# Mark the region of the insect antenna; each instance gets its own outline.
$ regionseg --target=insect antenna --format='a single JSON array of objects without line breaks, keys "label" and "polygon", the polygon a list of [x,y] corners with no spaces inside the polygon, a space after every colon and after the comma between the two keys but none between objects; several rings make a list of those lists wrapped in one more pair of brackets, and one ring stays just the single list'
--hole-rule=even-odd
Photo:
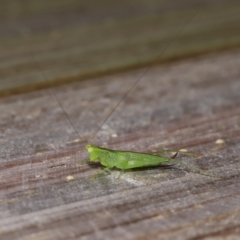
[{"label": "insect antenna", "polygon": [[[50,81],[48,80],[46,76],[42,70],[40,66],[34,57],[32,53],[30,53],[33,60],[38,69],[42,74],[45,80],[48,84],[50,86],[50,90],[52,94],[55,98],[62,110],[69,122],[72,127],[80,139],[80,140],[84,142],[84,139],[82,138],[77,130],[71,120],[60,101],[55,91],[54,92],[54,87],[52,86]],[[145,69],[145,70],[139,78],[133,83],[131,87],[127,90],[122,98],[116,105],[109,113],[105,119],[102,123],[97,129],[94,134],[90,139],[89,142],[91,142],[97,134],[113,113],[124,100],[132,90],[139,82],[143,77],[149,70],[152,66],[149,67]],[[194,14],[181,28],[178,32],[172,39],[165,47],[161,52],[156,58],[153,62],[156,62],[161,56],[171,45],[176,39],[183,30],[196,15],[198,14],[199,10],[197,10]]]},{"label": "insect antenna", "polygon": [[[123,101],[142,78],[149,70],[152,66],[146,68],[144,72],[142,74],[132,85],[126,92],[122,98],[110,112],[102,123],[98,128],[92,137],[91,137],[89,142],[91,142],[97,134],[102,127],[107,121],[116,109]],[[165,47],[161,52],[156,58],[153,62],[156,62],[161,56],[171,45],[176,39],[183,30],[196,15],[198,14],[199,10],[197,10],[194,14],[181,28],[178,32],[172,39]]]},{"label": "insect antenna", "polygon": [[54,88],[51,83],[47,78],[43,71],[42,70],[40,66],[34,57],[34,56],[31,51],[30,55],[31,53],[31,58],[32,58],[36,66],[43,76],[45,80],[48,84],[50,87],[50,89],[49,89],[56,100],[60,106],[62,110],[69,122],[72,127],[80,139],[80,140],[84,142],[84,140],[80,135],[76,128],[75,129],[74,125],[71,120],[64,108],[59,99],[55,91],[54,92]]}]

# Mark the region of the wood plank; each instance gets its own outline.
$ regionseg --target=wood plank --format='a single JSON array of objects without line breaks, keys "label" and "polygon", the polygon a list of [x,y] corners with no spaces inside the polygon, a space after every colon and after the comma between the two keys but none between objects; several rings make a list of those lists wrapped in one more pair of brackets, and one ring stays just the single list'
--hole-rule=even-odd
[{"label": "wood plank", "polygon": [[[26,5],[26,1],[6,1],[1,1],[1,17],[2,21],[0,25],[0,58],[1,62],[0,81],[0,96],[5,96],[10,94],[29,91],[42,88],[49,87],[45,77],[54,85],[63,84],[118,72],[150,65],[156,63],[169,61],[213,51],[239,46],[240,40],[240,17],[239,13],[240,7],[240,2],[236,0],[208,1],[193,0],[178,1],[174,0],[128,1],[97,1],[55,0],[29,1]],[[182,27],[198,10],[199,14],[192,20],[167,51],[158,58],[159,55]]]},{"label": "wood plank", "polygon": [[[208,239],[212,238],[225,239],[235,239],[239,236],[240,214],[240,194],[239,190],[240,166],[239,156],[240,130],[240,68],[240,49],[194,58],[151,68],[102,128],[94,139],[94,143],[117,149],[128,149],[139,151],[159,149],[164,147],[199,151],[202,155],[198,157],[179,155],[180,160],[219,175],[221,179],[204,176],[186,168],[176,165],[169,168],[150,168],[126,172],[120,179],[116,178],[118,171],[113,169],[110,173],[100,175],[95,181],[89,178],[101,168],[97,165],[91,166],[85,162],[86,154],[84,146],[70,125],[53,95],[44,90],[2,98],[0,108],[1,145],[0,152],[1,165],[0,188],[1,199],[0,239],[87,239]],[[89,140],[111,110],[134,81],[146,70],[140,69],[134,71],[58,87],[55,91],[77,130],[83,138]]]}]

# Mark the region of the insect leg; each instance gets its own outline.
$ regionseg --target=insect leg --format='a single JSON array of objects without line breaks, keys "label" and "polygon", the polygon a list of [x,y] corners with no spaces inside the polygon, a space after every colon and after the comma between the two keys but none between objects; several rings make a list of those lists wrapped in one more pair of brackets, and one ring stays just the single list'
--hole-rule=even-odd
[{"label": "insect leg", "polygon": [[178,152],[176,152],[171,158],[171,159],[175,159],[178,154]]},{"label": "insect leg", "polygon": [[82,165],[88,163],[89,161],[89,159],[85,159],[81,161],[78,165]]},{"label": "insect leg", "polygon": [[181,165],[185,166],[190,169],[194,170],[200,173],[201,174],[212,177],[217,178],[222,178],[209,172],[198,168],[194,166],[187,164],[181,161],[175,159],[175,160],[172,161]]},{"label": "insect leg", "polygon": [[119,174],[117,178],[119,179],[122,174],[124,174],[124,169],[122,169]]},{"label": "insect leg", "polygon": [[101,174],[105,172],[107,172],[111,173],[109,169],[111,168],[103,168],[105,169],[100,170],[91,177],[91,179],[94,179]]},{"label": "insect leg", "polygon": [[189,155],[200,156],[200,153],[199,152],[187,151],[180,150],[166,149],[162,149],[157,151],[151,152],[151,154],[156,155],[160,154],[158,153],[173,152],[180,152],[178,153]]}]

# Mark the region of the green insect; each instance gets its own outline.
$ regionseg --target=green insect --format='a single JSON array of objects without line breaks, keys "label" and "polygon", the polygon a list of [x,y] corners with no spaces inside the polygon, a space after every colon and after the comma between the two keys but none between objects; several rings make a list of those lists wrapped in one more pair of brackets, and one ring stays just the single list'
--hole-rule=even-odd
[{"label": "green insect", "polygon": [[[89,162],[99,162],[105,167],[104,171],[112,168],[116,168],[122,170],[119,175],[120,176],[125,170],[144,167],[160,166],[167,163],[172,162],[178,163],[192,169],[196,170],[201,173],[209,176],[218,177],[206,171],[205,171],[175,159],[178,153],[178,150],[173,156],[169,157],[159,156],[159,152],[176,152],[173,150],[162,150],[152,153],[144,153],[128,151],[122,151],[109,149],[89,144],[85,146],[88,152],[89,156]],[[191,152],[186,152],[187,154],[191,154]]]},{"label": "green insect", "polygon": [[[206,175],[216,177],[216,176],[206,171],[204,171],[195,167],[175,159],[179,151],[167,150],[162,150],[152,153],[144,153],[128,151],[113,150],[105,148],[90,144],[88,144],[85,146],[88,152],[90,162],[99,162],[105,167],[104,171],[109,169],[116,168],[121,170],[120,174],[124,172],[124,170],[132,169],[136,168],[157,166],[164,165],[164,164],[172,162],[180,164]],[[104,124],[116,109],[122,101],[123,101],[133,88],[140,80],[149,68],[148,68],[137,81],[134,82],[134,83],[118,103],[107,117],[91,139],[90,142],[93,139]],[[55,93],[52,88],[52,91],[55,97],[66,116],[70,123],[81,140],[83,140],[78,132],[75,128],[63,107],[62,106]],[[184,28],[191,20],[197,13],[197,11],[191,18],[180,30],[172,40],[165,48],[162,52],[158,57],[165,52],[165,51],[177,37]],[[172,157],[166,157],[158,154],[164,152],[176,152]],[[191,154],[191,152],[187,152],[186,154]],[[46,81],[48,81],[46,77]]]},{"label": "green insect", "polygon": [[113,150],[93,145],[88,144],[85,146],[89,154],[90,161],[94,162],[98,162],[98,161],[104,166],[107,168],[114,168],[114,167],[119,169],[124,170],[142,167],[156,166],[162,163],[166,163],[170,161],[175,158],[177,154],[174,154],[171,158],[159,156],[157,156],[153,154],[141,153],[129,151],[125,151]]}]

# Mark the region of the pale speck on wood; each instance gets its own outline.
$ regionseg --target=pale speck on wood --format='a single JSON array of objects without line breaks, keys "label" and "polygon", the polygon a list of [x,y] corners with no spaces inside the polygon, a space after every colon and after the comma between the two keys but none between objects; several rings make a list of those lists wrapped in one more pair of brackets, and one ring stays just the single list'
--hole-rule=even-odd
[{"label": "pale speck on wood", "polygon": [[218,144],[223,144],[224,142],[224,140],[222,139],[217,139],[215,143]]},{"label": "pale speck on wood", "polygon": [[66,180],[69,181],[74,179],[75,178],[71,175],[70,175],[66,177]]}]

